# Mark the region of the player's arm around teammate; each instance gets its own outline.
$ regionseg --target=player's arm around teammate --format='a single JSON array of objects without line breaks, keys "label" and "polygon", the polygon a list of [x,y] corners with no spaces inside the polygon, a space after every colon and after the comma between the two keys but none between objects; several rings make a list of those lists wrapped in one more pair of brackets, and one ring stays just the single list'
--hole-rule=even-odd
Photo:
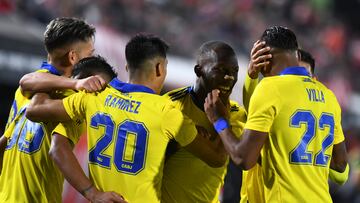
[{"label": "player's arm around teammate", "polygon": [[83,79],[77,80],[79,79],[68,78],[63,76],[59,76],[48,73],[38,72],[34,72],[25,75],[21,78],[19,83],[21,90],[23,94],[29,97],[38,92],[49,92],[57,90],[63,90],[70,89],[79,91],[84,90],[90,92],[101,90],[105,83],[105,81],[101,77],[95,76],[91,76]]},{"label": "player's arm around teammate", "polygon": [[[20,81],[20,87],[23,95],[30,98],[36,93],[41,92],[46,92],[51,93],[52,91],[69,89],[76,90],[84,90],[88,92],[93,92],[101,90],[105,84],[105,80],[98,76],[92,76],[85,78],[81,79],[77,79],[69,78],[62,76],[58,76],[50,73],[40,72],[32,72],[34,73],[29,73],[23,76]],[[0,141],[0,172],[1,174],[3,156],[8,140],[5,136],[1,136]]]},{"label": "player's arm around teammate", "polygon": [[[102,192],[98,190],[86,176],[81,167],[72,150],[73,146],[70,142],[77,143],[68,137],[79,137],[82,129],[81,126],[68,126],[64,123],[59,125],[53,132],[53,137],[49,154],[70,184],[82,194],[87,199],[92,202],[124,202],[121,196],[114,192]],[[94,87],[100,89],[113,78],[117,75],[101,56],[96,57],[83,58],[74,68],[73,75],[74,78],[85,78],[83,77],[99,79],[98,83],[99,87]],[[45,94],[36,94],[33,98],[34,103],[40,102],[41,103],[50,98]],[[63,119],[71,119],[67,117]],[[62,125],[62,129],[58,127]],[[36,111],[42,111],[40,109]]]}]

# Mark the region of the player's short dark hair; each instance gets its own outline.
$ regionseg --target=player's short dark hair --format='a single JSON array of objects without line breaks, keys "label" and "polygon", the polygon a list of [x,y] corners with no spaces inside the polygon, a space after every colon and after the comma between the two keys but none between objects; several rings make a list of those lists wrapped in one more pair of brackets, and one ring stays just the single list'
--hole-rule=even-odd
[{"label": "player's short dark hair", "polygon": [[103,73],[107,74],[110,78],[114,78],[118,76],[117,75],[113,69],[102,56],[92,56],[91,57],[87,57],[82,59],[76,64],[75,63],[74,68],[72,72],[72,76],[82,75],[79,79],[80,79],[95,75],[95,74],[99,73]]},{"label": "player's short dark hair", "polygon": [[211,59],[209,57],[212,53],[214,50],[218,55],[218,57],[229,56],[235,56],[236,58],[236,54],[234,50],[230,45],[225,42],[221,41],[209,41],[202,44],[197,53],[197,63],[200,64],[201,64],[205,61],[203,60],[207,60]]},{"label": "player's short dark hair", "polygon": [[149,59],[151,59],[155,57],[161,57],[166,58],[166,54],[169,48],[168,44],[157,36],[151,34],[147,34],[141,33],[142,34],[138,34],[131,38],[131,39],[127,44],[125,50],[125,54],[128,66],[130,70],[134,70],[141,67],[144,62]]},{"label": "player's short dark hair", "polygon": [[62,18],[57,18],[53,20],[48,24],[44,33],[44,41],[45,47],[48,53],[49,53],[58,48],[61,48],[76,42],[89,40],[87,39],[94,37],[95,32],[95,28],[84,21],[76,18],[64,17],[60,17]]},{"label": "player's short dark hair", "polygon": [[308,52],[305,51],[301,49],[298,49],[299,54],[300,56],[300,60],[309,64],[310,64],[311,69],[311,73],[314,74],[315,68],[315,60],[312,55]]},{"label": "player's short dark hair", "polygon": [[281,26],[273,26],[271,27],[266,29],[262,35],[261,37],[261,41],[265,41],[267,46],[268,46],[285,50],[289,50],[294,51],[298,49],[298,45],[297,41],[296,36],[293,31],[285,27]]}]

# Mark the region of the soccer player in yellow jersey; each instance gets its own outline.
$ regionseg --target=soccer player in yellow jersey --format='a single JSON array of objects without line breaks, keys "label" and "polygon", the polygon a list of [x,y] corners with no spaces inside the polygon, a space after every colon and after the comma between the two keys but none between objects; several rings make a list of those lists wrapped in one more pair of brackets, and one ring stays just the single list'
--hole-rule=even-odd
[{"label": "soccer player in yellow jersey", "polygon": [[[40,70],[34,73],[31,73],[23,77],[20,82],[20,88],[16,91],[14,102],[8,124],[3,137],[1,137],[1,148],[6,150],[0,152],[0,157],[3,158],[0,180],[0,202],[61,202],[61,196],[63,184],[63,177],[48,155],[51,138],[51,132],[57,124],[52,122],[40,123],[35,123],[25,118],[25,113],[32,94],[38,91],[48,92],[56,89],[60,86],[64,89],[68,88],[75,89],[84,89],[84,80],[78,81],[68,79],[63,82],[58,82],[61,75],[66,76],[70,76],[72,70],[72,66],[81,58],[91,55],[93,51],[93,40],[95,29],[83,21],[73,18],[59,18],[50,22],[45,32],[45,46],[48,53],[48,62],[43,63]],[[65,92],[53,92],[53,96],[62,96]]]},{"label": "soccer player in yellow jersey", "polygon": [[[244,86],[243,91],[243,100],[245,108],[248,109],[248,105],[252,94],[254,90],[258,83],[258,75],[261,69],[270,64],[271,54],[268,53],[270,47],[265,46],[265,42],[257,40],[254,45],[251,51],[250,63],[249,64],[248,74],[246,77]],[[256,165],[247,171],[243,171],[243,177],[241,191],[241,202],[256,202],[258,203],[265,202],[264,197],[264,187],[262,175],[261,170],[261,164],[257,163]],[[301,49],[298,49],[299,55],[299,65],[305,67],[309,73],[310,76],[315,79],[315,60],[311,54]],[[349,169],[347,165],[347,170],[342,173],[339,173],[334,170],[330,168],[329,173],[330,179],[338,184],[343,184],[347,181]]]},{"label": "soccer player in yellow jersey", "polygon": [[275,26],[266,29],[261,38],[270,48],[270,53],[272,57],[270,61],[270,68],[261,72],[266,77],[260,82],[250,100],[248,120],[245,126],[245,130],[241,140],[237,139],[229,126],[228,122],[224,117],[226,110],[219,97],[219,90],[214,90],[208,96],[205,103],[205,109],[209,119],[213,122],[215,127],[219,133],[225,147],[234,161],[246,169],[253,167],[262,151],[261,161],[262,165],[262,173],[264,180],[264,196],[266,202],[331,202],[328,183],[329,167],[341,173],[345,171],[347,163],[346,152],[341,124],[341,109],[333,93],[318,81],[312,79],[306,69],[298,66],[298,47],[295,34],[287,28]]},{"label": "soccer player in yellow jersey", "polygon": [[[100,202],[110,200],[116,201],[114,200],[121,198],[112,192],[107,192],[103,193],[94,189],[91,195],[88,191],[91,184],[90,180],[86,178],[86,176],[73,152],[73,147],[79,140],[81,135],[85,132],[86,128],[85,123],[78,119],[77,121],[61,123],[53,130],[53,136],[50,150],[49,152],[50,156],[63,174],[68,182],[91,202]],[[100,56],[94,56],[85,58],[79,61],[74,67],[72,75],[75,79],[87,78],[91,76],[99,76],[104,79],[106,83],[107,83],[117,76],[111,66]],[[76,177],[83,176],[86,183],[76,181]],[[81,185],[87,185],[87,188],[82,188]],[[37,99],[37,94],[34,99]]]},{"label": "soccer player in yellow jersey", "polygon": [[165,160],[165,150],[170,139],[174,139],[188,150],[200,157],[210,165],[216,167],[224,165],[226,158],[224,148],[212,148],[203,136],[197,134],[197,130],[191,120],[185,117],[178,109],[174,108],[167,98],[158,95],[162,88],[166,73],[167,64],[166,53],[168,48],[167,44],[157,37],[150,35],[140,34],[132,38],[127,44],[125,51],[129,76],[129,83],[122,82],[115,78],[109,84],[101,93],[88,93],[82,92],[74,94],[62,100],[51,100],[44,97],[38,97],[37,101],[33,100],[27,111],[27,116],[33,120],[54,120],[63,121],[82,118],[86,119],[88,136],[89,172],[90,180],[94,185],[87,183],[85,176],[77,176],[77,182],[84,183],[78,188],[88,188],[85,193],[92,194],[96,190],[114,191],[123,196],[125,200],[132,203],[141,202],[160,202],[163,165]]},{"label": "soccer player in yellow jersey", "polygon": [[[246,114],[244,108],[239,106],[236,102],[228,100],[232,90],[237,80],[238,70],[238,64],[236,54],[231,46],[221,41],[210,41],[203,44],[199,49],[197,55],[197,63],[194,68],[195,73],[197,77],[196,82],[193,86],[182,88],[170,92],[165,95],[173,101],[174,106],[180,110],[198,125],[203,127],[214,134],[216,134],[212,125],[206,116],[203,107],[206,96],[213,89],[220,89],[220,95],[223,102],[226,103],[230,111],[229,116],[230,122],[233,130],[240,134],[246,119]],[[168,203],[199,202],[207,203],[212,202],[219,202],[219,193],[224,180],[224,176],[226,172],[226,165],[221,167],[215,168],[209,166],[201,160],[182,148],[175,144],[169,150],[173,151],[166,160],[165,164],[162,191],[162,202]],[[215,135],[214,143],[221,142],[219,137]]]}]

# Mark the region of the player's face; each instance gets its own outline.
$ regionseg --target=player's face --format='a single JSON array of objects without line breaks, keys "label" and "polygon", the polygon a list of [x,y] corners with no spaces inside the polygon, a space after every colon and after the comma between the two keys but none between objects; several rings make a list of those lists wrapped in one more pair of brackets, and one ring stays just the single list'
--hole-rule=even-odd
[{"label": "player's face", "polygon": [[94,42],[93,38],[89,38],[88,40],[79,42],[74,46],[74,50],[77,57],[77,59],[76,63],[80,60],[87,57],[93,56],[94,50]]},{"label": "player's face", "polygon": [[225,102],[228,100],[234,86],[237,81],[238,69],[239,69],[237,59],[235,56],[223,56],[223,57],[213,61],[214,62],[208,62],[204,65],[203,70],[204,68],[204,73],[202,77],[204,82],[205,89],[209,92],[214,89],[220,89],[220,95],[221,99]]}]

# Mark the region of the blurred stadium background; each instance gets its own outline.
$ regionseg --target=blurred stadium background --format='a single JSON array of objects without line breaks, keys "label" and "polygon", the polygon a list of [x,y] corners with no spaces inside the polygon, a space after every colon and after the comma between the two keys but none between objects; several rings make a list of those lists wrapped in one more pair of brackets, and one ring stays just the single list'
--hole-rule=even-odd
[{"label": "blurred stadium background", "polygon": [[[356,0],[226,0],[219,1],[211,0],[99,0],[0,0],[0,92],[2,93],[0,115],[0,133],[3,133],[4,128],[14,94],[21,76],[26,73],[37,69],[46,56],[42,42],[45,25],[52,19],[59,16],[72,16],[84,18],[96,27],[96,51],[107,59],[116,68],[120,79],[126,80],[124,53],[124,47],[130,36],[139,32],[149,32],[159,35],[171,44],[168,75],[164,91],[186,85],[191,85],[195,78],[193,71],[195,50],[205,41],[217,39],[226,41],[234,47],[238,53],[240,69],[239,74],[239,81],[234,89],[232,97],[241,103],[241,88],[246,71],[249,52],[253,43],[261,34],[265,28],[271,25],[285,25],[296,32],[301,47],[313,54],[316,60],[316,68],[315,72],[319,80],[323,82],[334,91],[342,107],[343,113],[342,122],[347,142],[351,167],[351,173],[348,183],[342,187],[331,185],[331,192],[333,196],[334,202],[360,202],[360,138],[360,82],[359,78],[360,68],[360,1]],[[81,202],[85,200],[66,185],[64,192],[64,202]],[[83,139],[75,150],[86,168],[86,158],[85,151],[87,141]]]}]

